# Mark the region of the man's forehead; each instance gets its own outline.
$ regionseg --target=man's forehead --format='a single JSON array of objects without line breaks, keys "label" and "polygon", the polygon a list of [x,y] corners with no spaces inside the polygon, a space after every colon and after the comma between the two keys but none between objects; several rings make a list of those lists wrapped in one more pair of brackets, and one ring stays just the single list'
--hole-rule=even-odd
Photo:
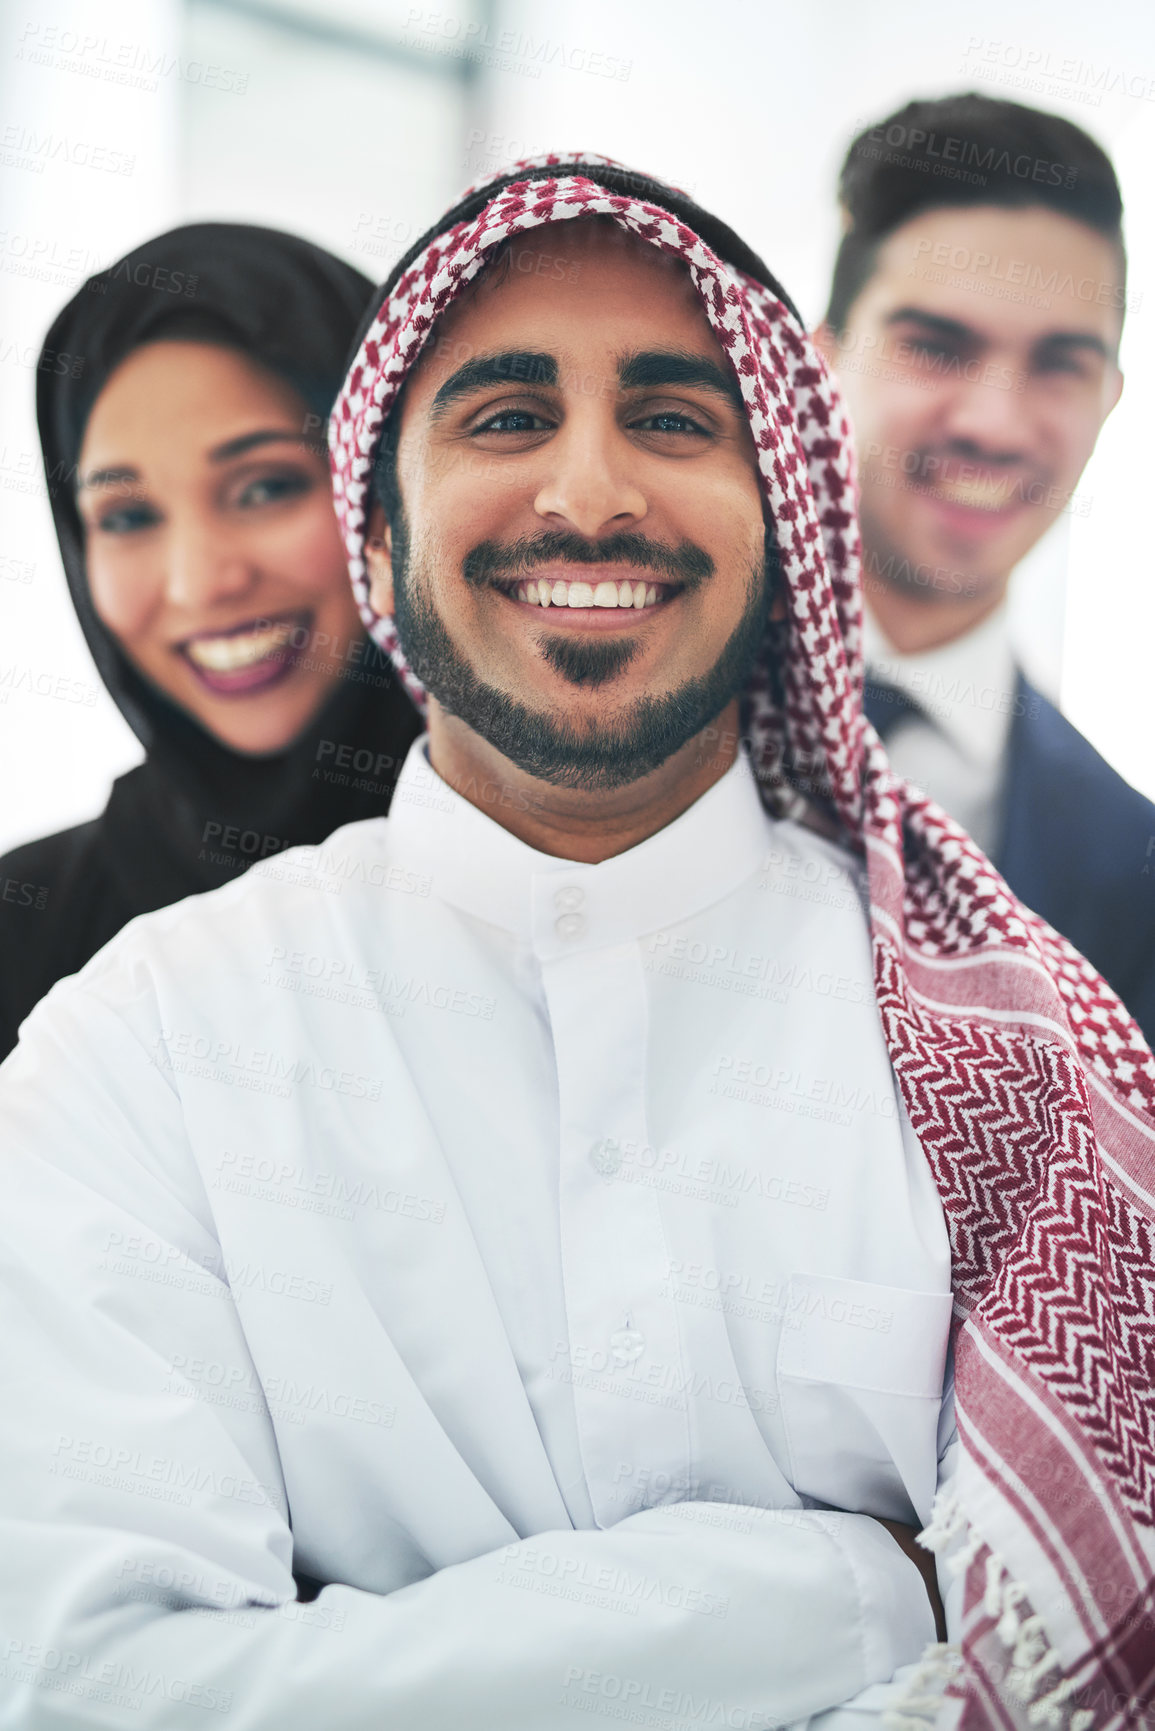
[{"label": "man's forehead", "polygon": [[954,320],[986,336],[1037,341],[1054,332],[1088,331],[1117,338],[1124,301],[1121,253],[1113,241],[1087,225],[1044,207],[963,206],[930,208],[914,217],[888,237],[880,250],[874,279],[864,291],[886,315],[906,306],[923,309]]},{"label": "man's forehead", "polygon": [[604,214],[571,218],[543,224],[517,234],[496,249],[478,283],[499,285],[509,273],[501,268],[505,262],[519,275],[545,274],[539,271],[541,257],[564,257],[570,263],[595,270],[599,264],[609,266],[630,261],[643,270],[674,283],[690,284],[688,268],[682,259],[638,235],[621,222]]},{"label": "man's forehead", "polygon": [[685,263],[605,218],[573,220],[539,226],[499,247],[483,272],[439,319],[417,368],[434,386],[471,355],[502,347],[551,351],[562,358],[594,339],[615,355],[688,343],[721,359],[723,355]]}]

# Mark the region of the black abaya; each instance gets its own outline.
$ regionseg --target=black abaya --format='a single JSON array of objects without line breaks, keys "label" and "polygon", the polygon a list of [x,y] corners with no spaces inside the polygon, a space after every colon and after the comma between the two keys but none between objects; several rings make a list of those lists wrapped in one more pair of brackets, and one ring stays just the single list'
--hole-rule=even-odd
[{"label": "black abaya", "polygon": [[137,672],[95,613],[87,582],[83,531],[75,501],[76,466],[89,412],[109,375],[132,350],[157,337],[193,337],[234,346],[292,384],[315,416],[319,440],[348,354],[372,285],[354,269],[300,238],[249,226],[205,223],[161,235],[84,285],[56,320],[45,341],[44,355],[67,353],[82,360],[78,378],[46,368],[36,375],[40,436],[54,519],[72,599],[102,679],[146,751],[145,761],[115,781],[106,810],[90,823],[21,846],[0,860],[0,1057],[14,1045],[19,1022],[57,979],[76,970],[136,915],[225,883],[260,858],[292,845],[320,842],[344,823],[385,813],[405,751],[423,726],[387,659],[365,639],[350,646],[345,679],[288,750],[258,758],[231,751]]}]

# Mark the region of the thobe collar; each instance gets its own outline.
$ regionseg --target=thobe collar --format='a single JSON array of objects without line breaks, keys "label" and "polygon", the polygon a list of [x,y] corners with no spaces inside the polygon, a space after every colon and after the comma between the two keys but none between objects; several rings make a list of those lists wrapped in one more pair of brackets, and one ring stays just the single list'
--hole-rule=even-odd
[{"label": "thobe collar", "polygon": [[949,739],[964,759],[979,768],[994,768],[1000,762],[1009,730],[1018,677],[1009,636],[1008,608],[1005,602],[976,627],[952,641],[926,651],[904,654],[893,646],[868,608],[864,609],[864,649],[868,678],[895,686],[918,704],[931,723]]},{"label": "thobe collar", "polygon": [[[550,856],[528,845],[440,778],[429,763],[426,734],[411,746],[389,811],[390,852],[429,876],[434,897],[513,934],[544,961],[630,941],[693,916],[728,895],[765,863],[769,823],[748,758],[743,751],[720,779],[673,822],[634,847],[594,865]],[[497,781],[470,790],[497,812],[521,796]]]}]

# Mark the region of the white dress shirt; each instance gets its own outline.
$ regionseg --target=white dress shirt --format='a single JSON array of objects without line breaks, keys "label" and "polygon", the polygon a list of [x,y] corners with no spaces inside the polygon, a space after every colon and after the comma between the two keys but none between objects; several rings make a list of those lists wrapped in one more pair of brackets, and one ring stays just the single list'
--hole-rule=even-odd
[{"label": "white dress shirt", "polygon": [[[214,1708],[238,1731],[560,1731],[600,1715],[669,1727],[863,1724],[934,1632],[922,1578],[873,1515],[923,1523],[955,1445],[944,1377],[951,1306],[949,1245],[935,1184],[898,1102],[874,1001],[867,922],[849,858],[799,826],[767,817],[744,757],[682,817],[637,847],[595,866],[538,854],[438,779],[417,742],[389,815],[265,863],[234,885],[137,920],[35,1011],[0,1077],[3,1410],[0,1414],[0,1727],[203,1727]],[[296,1600],[292,1571],[330,1583],[312,1604]],[[513,795],[494,784],[473,791],[494,812]],[[863,1712],[822,1711],[858,1695]]]},{"label": "white dress shirt", "polygon": [[940,803],[989,855],[998,845],[1002,790],[1007,743],[1015,706],[1018,674],[1009,635],[1007,602],[976,627],[948,644],[907,655],[896,650],[868,609],[865,613],[864,645],[868,676],[896,687],[920,705],[923,715],[904,714],[888,734],[886,746],[894,770]]}]

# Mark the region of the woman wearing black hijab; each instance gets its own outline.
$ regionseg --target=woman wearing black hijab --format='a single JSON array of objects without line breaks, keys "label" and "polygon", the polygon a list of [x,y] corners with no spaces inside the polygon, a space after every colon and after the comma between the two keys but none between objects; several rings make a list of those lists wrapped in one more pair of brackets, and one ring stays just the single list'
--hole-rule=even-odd
[{"label": "woman wearing black hijab", "polygon": [[[329,491],[324,425],[372,285],[361,274],[303,239],[233,224],[196,224],[161,235],[86,283],[49,330],[37,379],[38,423],[53,515],[72,599],[100,675],[147,753],[143,763],[118,779],[99,819],[13,850],[0,865],[0,1057],[13,1046],[20,1021],[58,978],[76,971],[132,917],[227,882],[255,860],[294,845],[319,842],[347,822],[386,812],[398,768],[422,724],[385,658],[365,638],[351,595]],[[51,355],[79,357],[78,377],[48,369]]]}]

